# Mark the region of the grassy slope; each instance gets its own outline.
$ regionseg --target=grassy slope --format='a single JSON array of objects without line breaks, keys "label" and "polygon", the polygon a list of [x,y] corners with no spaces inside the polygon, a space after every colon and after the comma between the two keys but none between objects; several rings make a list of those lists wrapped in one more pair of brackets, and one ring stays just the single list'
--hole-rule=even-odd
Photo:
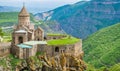
[{"label": "grassy slope", "polygon": [[48,33],[47,36],[68,36],[65,34],[56,34]]},{"label": "grassy slope", "polygon": [[70,37],[66,37],[66,38],[54,40],[51,40],[47,41],[48,45],[60,45],[73,44],[81,40],[73,37],[68,38]]},{"label": "grassy slope", "polygon": [[118,64],[116,64],[109,69],[111,71],[120,71],[120,63]]},{"label": "grassy slope", "polygon": [[17,18],[18,12],[0,12],[0,19],[1,17],[0,23],[9,22],[17,22]]},{"label": "grassy slope", "polygon": [[[0,12],[0,26],[11,26],[15,24],[17,24],[18,18],[18,14],[20,13],[16,12]],[[31,13],[31,19],[33,22],[33,15]]]},{"label": "grassy slope", "polygon": [[83,41],[83,49],[85,53],[85,58],[84,56],[85,61],[95,66],[95,67],[99,67],[97,68],[104,66],[111,66],[115,64],[120,62],[120,50],[119,52],[120,48],[120,24],[116,24],[116,25],[111,26],[107,28],[101,30],[88,37],[87,39]]}]

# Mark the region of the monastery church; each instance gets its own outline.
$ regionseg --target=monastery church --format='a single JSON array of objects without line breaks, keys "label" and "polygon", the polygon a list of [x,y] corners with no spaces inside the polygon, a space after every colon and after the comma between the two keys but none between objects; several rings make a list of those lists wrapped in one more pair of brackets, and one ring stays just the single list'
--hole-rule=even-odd
[{"label": "monastery church", "polygon": [[30,15],[27,11],[24,5],[18,16],[18,24],[15,26],[14,27],[12,35],[12,39],[10,51],[12,54],[21,59],[25,59],[32,56],[35,56],[37,52],[44,52],[48,55],[53,56],[60,54],[62,52],[75,54],[75,55],[82,51],[82,42],[81,40],[77,42],[75,44],[67,45],[69,44],[63,45],[48,45],[47,40],[51,40],[56,39],[54,40],[60,39],[66,37],[65,35],[55,36],[47,36],[45,40],[44,37],[44,30],[40,27],[39,26],[36,30],[34,27],[34,23],[33,25],[30,21]]}]

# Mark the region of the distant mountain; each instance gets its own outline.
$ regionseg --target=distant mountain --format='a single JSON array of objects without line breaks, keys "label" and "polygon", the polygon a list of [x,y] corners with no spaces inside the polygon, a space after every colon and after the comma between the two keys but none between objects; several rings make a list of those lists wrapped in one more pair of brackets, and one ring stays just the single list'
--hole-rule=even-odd
[{"label": "distant mountain", "polygon": [[[88,63],[93,65],[98,68],[105,66],[105,67],[109,67],[114,65],[118,63],[120,63],[120,22],[119,24],[115,24],[115,25],[102,29],[95,33],[91,35],[85,40],[83,42],[83,49],[85,53],[85,55],[84,60]],[[111,69],[110,71],[112,71]]]},{"label": "distant mountain", "polygon": [[[7,6],[0,6],[0,12],[19,12],[21,9],[21,7],[17,7]],[[40,12],[42,12],[46,9],[40,8],[39,8],[31,7],[33,8],[29,7],[27,9],[29,12],[34,14]]]},{"label": "distant mountain", "polygon": [[66,34],[62,28],[60,27],[59,23],[58,23],[55,21],[44,21],[46,22],[42,21],[40,22],[41,24],[36,23],[35,27],[36,26],[39,26],[43,28],[45,32],[45,33],[54,34]]},{"label": "distant mountain", "polygon": [[[3,31],[11,33],[9,32],[11,32],[14,25],[18,24],[18,12],[0,12],[0,27],[4,28],[3,29]],[[40,26],[44,29],[46,33],[64,33],[64,32],[59,25],[59,24],[54,21],[49,21],[43,22],[45,21],[40,21],[36,22],[34,19],[33,14],[30,14],[31,20],[31,22],[35,24],[35,27]]]},{"label": "distant mountain", "polygon": [[4,6],[0,6],[0,12],[12,12],[16,11],[15,12],[20,10],[16,7]]},{"label": "distant mountain", "polygon": [[118,0],[93,0],[89,1],[81,1],[72,5],[66,5],[55,9],[47,12],[35,14],[35,18],[38,20],[53,20],[57,21],[65,32],[72,35],[83,39],[87,37],[89,35],[95,32],[100,29],[114,24],[120,22],[120,1]]},{"label": "distant mountain", "polygon": [[[0,27],[1,27],[14,26],[12,25],[17,24],[18,18],[18,16],[19,12],[0,12]],[[33,15],[32,13],[31,15],[31,21],[33,21],[34,20]]]}]

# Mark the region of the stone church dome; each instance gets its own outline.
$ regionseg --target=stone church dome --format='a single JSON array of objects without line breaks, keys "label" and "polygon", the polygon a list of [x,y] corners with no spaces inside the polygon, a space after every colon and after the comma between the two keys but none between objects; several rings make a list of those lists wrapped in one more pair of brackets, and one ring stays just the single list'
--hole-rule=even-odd
[{"label": "stone church dome", "polygon": [[21,11],[20,10],[19,16],[29,16],[29,14],[26,9],[24,5]]}]

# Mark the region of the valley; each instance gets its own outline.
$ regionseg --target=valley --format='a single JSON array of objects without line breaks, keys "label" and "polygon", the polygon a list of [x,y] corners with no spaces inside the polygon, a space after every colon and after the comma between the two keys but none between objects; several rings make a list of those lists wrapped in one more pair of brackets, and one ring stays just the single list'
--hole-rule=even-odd
[{"label": "valley", "polygon": [[[74,4],[62,6],[52,10],[46,12],[34,14],[30,13],[31,23],[34,23],[36,29],[39,25],[42,29],[44,29],[46,34],[45,35],[53,33],[56,34],[68,34],[71,36],[82,39],[83,46],[84,56],[83,58],[87,67],[86,71],[120,71],[120,51],[119,53],[120,47],[120,4],[119,0],[93,0],[89,1],[81,1]],[[9,8],[6,12],[7,8],[4,8],[4,9],[0,6],[0,42],[9,42],[12,40],[11,33],[13,30],[14,26],[18,23],[18,19],[17,17],[19,13],[17,12],[8,12],[10,11],[16,11],[16,8],[13,10],[13,8]],[[13,55],[8,55],[8,57],[2,59],[1,57],[0,61],[1,61],[0,65],[4,64],[3,65],[3,67],[6,67],[7,66],[7,62],[4,60],[15,60],[12,62],[10,62],[10,66],[12,66],[8,68],[14,68],[17,64],[22,65],[23,60],[16,59]],[[41,66],[41,62],[39,60],[39,56],[29,58],[34,62],[32,63],[37,63],[38,61],[38,65]],[[59,41],[54,41],[50,44],[58,43],[62,40],[57,40]],[[1,11],[2,8],[3,11]]]},{"label": "valley", "polygon": [[[59,23],[61,27],[66,33],[76,37],[84,39],[88,37],[90,35],[101,29],[115,24],[120,22],[120,4],[119,0],[93,0],[89,1],[81,1],[77,3],[71,5],[67,5],[48,11],[43,13],[39,13],[34,15],[35,17],[36,18],[40,20],[54,20],[58,23]],[[68,26],[70,27],[67,27]]]}]

